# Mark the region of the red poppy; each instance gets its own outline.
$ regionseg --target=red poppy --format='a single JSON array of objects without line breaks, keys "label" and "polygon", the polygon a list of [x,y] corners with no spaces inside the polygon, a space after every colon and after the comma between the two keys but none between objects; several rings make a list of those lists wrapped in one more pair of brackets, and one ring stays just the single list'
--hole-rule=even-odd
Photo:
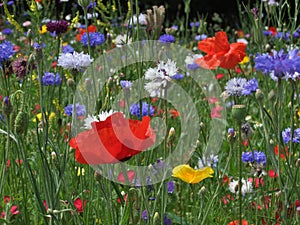
[{"label": "red poppy", "polygon": [[172,116],[174,119],[180,116],[180,112],[176,111],[178,110],[172,109],[171,108],[170,112],[172,115]]},{"label": "red poppy", "polygon": [[198,43],[198,48],[203,52],[207,53],[204,57],[196,59],[195,62],[200,66],[207,69],[216,69],[216,67],[219,67],[227,69],[234,69],[237,64],[242,61],[246,54],[246,44],[242,43],[233,43],[229,44],[228,41],[227,36],[225,32],[217,32],[215,37],[209,38],[203,40]]},{"label": "red poppy", "polygon": [[[135,172],[133,170],[129,170],[127,173],[127,177],[129,182],[130,182],[134,179],[135,175]],[[118,176],[118,181],[122,182],[124,183],[126,179],[123,173],[120,173]]]},{"label": "red poppy", "polygon": [[[230,225],[240,225],[239,221],[240,222],[239,220],[234,220],[236,221],[232,221],[227,224]],[[249,223],[245,220],[243,218],[242,223],[242,225],[248,225]]]},{"label": "red poppy", "polygon": [[[288,150],[288,146],[287,146],[283,149],[282,147],[280,150],[280,158],[285,160],[287,155],[288,157],[289,155]],[[275,155],[278,155],[278,150],[279,146],[277,144],[274,148],[274,151]]]},{"label": "red poppy", "polygon": [[130,119],[126,119],[122,113],[118,112],[108,117],[105,121],[95,122],[92,123],[92,128],[83,132],[78,134],[76,137],[71,139],[69,143],[71,147],[76,149],[75,157],[78,162],[84,164],[103,164],[116,163],[127,160],[138,153],[154,144],[156,136],[150,125],[150,117],[147,116],[143,117],[142,121]]},{"label": "red poppy", "polygon": [[[86,29],[80,28],[78,29],[80,33],[76,35],[75,39],[78,41],[81,41],[82,36],[85,32],[86,34]],[[88,30],[91,34],[91,32],[95,32],[97,31],[97,27],[93,25],[89,25],[91,26],[88,26]]]},{"label": "red poppy", "polygon": [[83,213],[84,210],[83,209],[85,206],[87,201],[85,200],[83,203],[81,199],[82,198],[78,198],[74,201],[74,205],[76,209],[79,214],[82,213]]},{"label": "red poppy", "polygon": [[269,27],[269,29],[268,29],[272,34],[272,36],[275,36],[277,32],[277,31],[276,27],[271,27],[273,26]]},{"label": "red poppy", "polygon": [[269,177],[274,178],[278,177],[278,175],[275,171],[270,169],[268,172]]}]

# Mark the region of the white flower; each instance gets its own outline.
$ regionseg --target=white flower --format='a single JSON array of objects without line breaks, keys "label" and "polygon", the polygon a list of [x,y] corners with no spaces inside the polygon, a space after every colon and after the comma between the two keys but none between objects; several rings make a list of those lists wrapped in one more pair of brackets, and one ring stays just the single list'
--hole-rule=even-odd
[{"label": "white flower", "polygon": [[[251,193],[252,191],[252,182],[248,181],[244,179],[242,179],[242,186],[241,191],[243,196],[247,193]],[[237,181],[235,180],[234,180],[230,181],[230,183],[229,188],[230,192],[237,194],[239,193],[239,183],[238,179]]]},{"label": "white flower", "polygon": [[238,38],[237,41],[239,43],[243,43],[247,45],[248,43],[248,41],[246,39],[242,38]]},{"label": "white flower", "polygon": [[61,53],[59,56],[57,65],[62,67],[65,69],[76,69],[78,70],[86,68],[93,62],[93,59],[87,54],[82,53],[84,52],[78,53],[74,51],[72,55],[72,53]]},{"label": "white flower", "polygon": [[125,44],[130,44],[132,43],[132,39],[125,34],[121,35],[123,34],[121,34],[117,36],[114,41],[117,47],[121,47]]},{"label": "white flower", "polygon": [[131,18],[128,22],[129,25],[135,24],[133,25],[137,24],[137,19],[140,25],[147,25],[146,15],[141,13],[138,18],[138,20],[136,15],[133,15],[132,20]]},{"label": "white flower", "polygon": [[201,58],[204,56],[200,54],[191,54],[187,56],[186,56],[185,60],[185,64],[188,65],[195,63],[195,60],[199,58]]},{"label": "white flower", "polygon": [[106,112],[108,111],[103,111],[99,114],[97,116],[91,115],[87,115],[89,116],[85,119],[84,120],[84,129],[91,129],[92,127],[92,123],[95,122],[105,121],[106,119],[114,113],[117,111],[110,110],[110,111]]},{"label": "white flower", "polygon": [[156,68],[150,68],[146,71],[145,75],[145,79],[150,81],[145,84],[145,88],[149,93],[151,97],[160,96],[164,96],[165,94],[166,89],[171,85],[172,78],[171,77],[177,74],[178,70],[176,66],[176,62],[172,61],[173,60],[168,59],[167,63],[161,62],[160,62]]}]

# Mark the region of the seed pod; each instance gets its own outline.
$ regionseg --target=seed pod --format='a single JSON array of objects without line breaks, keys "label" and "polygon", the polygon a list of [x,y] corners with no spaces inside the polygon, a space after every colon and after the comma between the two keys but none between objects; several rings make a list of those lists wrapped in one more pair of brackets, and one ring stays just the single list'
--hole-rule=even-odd
[{"label": "seed pod", "polygon": [[18,113],[15,120],[15,124],[14,129],[15,127],[15,133],[20,134],[22,134],[26,132],[28,127],[28,114],[25,112],[22,111]]}]

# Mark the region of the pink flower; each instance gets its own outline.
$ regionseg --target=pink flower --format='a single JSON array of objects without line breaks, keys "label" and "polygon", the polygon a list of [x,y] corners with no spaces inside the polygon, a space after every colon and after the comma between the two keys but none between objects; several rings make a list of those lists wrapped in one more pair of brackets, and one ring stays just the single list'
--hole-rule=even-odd
[{"label": "pink flower", "polygon": [[14,215],[20,214],[20,211],[19,211],[17,206],[12,206],[10,210],[11,214]]},{"label": "pink flower", "polygon": [[[129,170],[127,173],[127,177],[129,182],[130,182],[134,179],[135,175],[135,172],[133,170]],[[124,174],[122,173],[121,172],[118,176],[118,181],[122,182],[123,183],[124,183],[126,179],[125,178]]]},{"label": "pink flower", "polygon": [[221,118],[222,116],[220,112],[224,109],[223,108],[222,106],[216,106],[212,108],[211,117],[212,118]]}]

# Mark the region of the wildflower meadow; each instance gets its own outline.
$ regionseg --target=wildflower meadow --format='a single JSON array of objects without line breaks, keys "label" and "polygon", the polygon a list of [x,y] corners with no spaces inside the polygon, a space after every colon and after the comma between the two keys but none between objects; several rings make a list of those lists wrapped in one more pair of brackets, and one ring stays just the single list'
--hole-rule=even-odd
[{"label": "wildflower meadow", "polygon": [[297,0],[271,0],[237,1],[238,14],[236,20],[226,25],[223,15],[198,12],[194,18],[191,13],[191,0],[182,0],[183,13],[170,20],[168,16],[168,4],[143,6],[143,1],[61,0],[5,0],[0,3],[0,195],[0,224],[36,225],[45,224],[98,225],[173,225],[300,225],[300,27],[299,18],[300,6]]}]

